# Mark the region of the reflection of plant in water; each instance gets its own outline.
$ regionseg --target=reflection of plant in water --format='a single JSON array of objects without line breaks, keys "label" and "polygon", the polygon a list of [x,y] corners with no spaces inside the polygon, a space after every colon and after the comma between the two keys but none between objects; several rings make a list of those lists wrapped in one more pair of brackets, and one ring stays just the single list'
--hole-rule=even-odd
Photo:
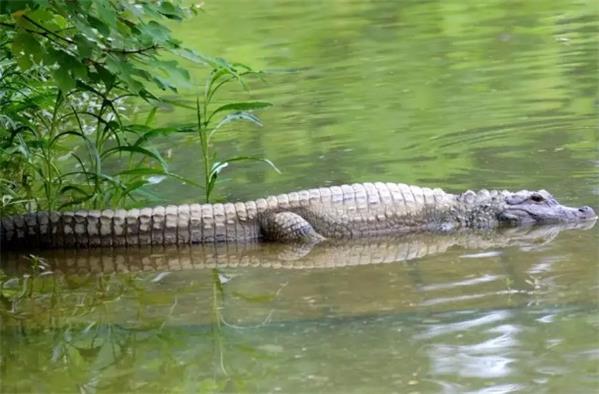
[{"label": "reflection of plant in water", "polygon": [[[188,279],[173,292],[173,285],[165,282],[174,276],[166,273],[133,273],[64,275],[54,274],[45,260],[30,255],[28,259],[31,268],[27,274],[15,278],[0,273],[0,323],[3,334],[0,358],[3,387],[9,391],[30,391],[40,382],[50,390],[75,384],[80,392],[97,391],[163,391],[166,386],[171,392],[184,391],[218,392],[223,391],[250,391],[255,377],[243,367],[236,367],[234,355],[244,354],[254,359],[267,359],[270,354],[249,344],[246,335],[253,327],[239,327],[226,322],[223,315],[227,291],[224,277],[215,269],[209,276],[199,273],[202,280]],[[211,324],[189,325],[189,313],[200,316],[202,323],[208,318]],[[251,299],[255,302],[267,302],[264,295],[257,298],[232,292],[236,299]]]},{"label": "reflection of plant in water", "polygon": [[30,255],[25,258],[30,266],[32,274],[25,275],[21,278],[9,278],[4,272],[0,271],[0,314],[1,316],[18,320],[22,320],[27,318],[27,314],[21,311],[21,304],[27,300],[33,297],[35,277],[44,272],[48,267],[45,260],[35,255]]},{"label": "reflection of plant in water", "polygon": [[[251,372],[233,371],[233,367],[227,367],[225,360],[225,353],[229,334],[234,334],[240,332],[240,330],[258,328],[271,322],[272,310],[261,323],[255,326],[237,326],[226,321],[223,315],[225,297],[226,277],[220,273],[218,269],[212,269],[212,304],[213,322],[212,326],[213,348],[213,377],[205,379],[201,382],[202,391],[212,392],[251,391],[250,383],[257,378]],[[233,346],[237,347],[230,353],[244,353],[249,355],[254,359],[267,359],[269,354],[248,343],[238,343],[233,340],[229,347]],[[273,301],[282,289],[281,287],[274,295],[269,295],[250,296],[235,292],[236,297],[253,302],[263,303]]]},{"label": "reflection of plant in water", "polygon": [[[22,369],[36,369],[53,371],[44,376],[46,384],[62,388],[60,380],[67,377],[63,374],[56,374],[58,369],[68,373],[68,378],[79,383],[79,390],[85,392],[102,386],[102,376],[106,370],[116,366],[121,368],[128,363],[132,365],[135,360],[133,346],[137,341],[138,332],[112,324],[106,306],[118,300],[125,291],[127,280],[115,280],[114,276],[100,275],[81,278],[68,278],[52,275],[44,259],[34,256],[28,256],[32,273],[10,278],[5,274],[0,272],[0,313],[3,333],[12,335],[12,346],[2,346],[1,358],[19,364]],[[41,355],[37,354],[34,360],[28,360],[27,348],[32,340],[35,345],[41,344],[47,351]],[[14,343],[26,347],[23,352],[15,348]]]}]

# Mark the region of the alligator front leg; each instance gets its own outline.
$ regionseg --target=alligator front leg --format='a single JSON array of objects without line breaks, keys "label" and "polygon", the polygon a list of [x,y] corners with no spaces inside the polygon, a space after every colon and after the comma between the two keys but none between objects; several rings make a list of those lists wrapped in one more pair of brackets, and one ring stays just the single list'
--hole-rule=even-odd
[{"label": "alligator front leg", "polygon": [[311,224],[299,215],[288,211],[281,212],[271,212],[262,214],[260,218],[260,229],[263,237],[267,240],[281,242],[296,242],[312,244],[318,243],[326,239],[314,230]]}]

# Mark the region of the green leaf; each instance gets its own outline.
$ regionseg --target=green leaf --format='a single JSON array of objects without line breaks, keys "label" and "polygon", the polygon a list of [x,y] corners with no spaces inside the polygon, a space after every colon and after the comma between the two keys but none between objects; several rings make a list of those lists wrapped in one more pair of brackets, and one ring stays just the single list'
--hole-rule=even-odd
[{"label": "green leaf", "polygon": [[143,88],[143,85],[132,77],[137,70],[129,63],[118,57],[112,54],[111,54],[106,57],[106,61],[105,65],[108,70],[117,78],[123,81],[132,91],[136,93],[140,93]]},{"label": "green leaf", "polygon": [[144,88],[142,88],[138,93],[141,98],[148,102],[154,102],[159,101],[159,98]]},{"label": "green leaf", "polygon": [[112,28],[116,28],[117,16],[115,11],[110,1],[104,0],[95,0],[94,2],[98,17],[103,23]]},{"label": "green leaf", "polygon": [[160,71],[166,76],[166,79],[158,75],[153,76],[163,85],[170,88],[183,87],[190,87],[189,83],[190,75],[188,71],[178,66],[177,62],[172,60],[168,61],[162,60],[153,60],[148,65],[158,69]]},{"label": "green leaf", "polygon": [[170,19],[180,20],[184,18],[184,13],[182,9],[168,1],[161,1],[159,9],[158,7],[158,12],[164,16]]},{"label": "green leaf", "polygon": [[172,53],[182,57],[195,63],[206,65],[214,65],[214,59],[207,55],[203,54],[191,49],[183,48],[177,48],[170,51],[173,52]]},{"label": "green leaf", "polygon": [[140,31],[142,35],[150,41],[147,41],[156,44],[162,44],[166,42],[170,39],[170,30],[166,27],[154,21],[150,21],[147,23],[137,27]]},{"label": "green leaf", "polygon": [[70,192],[80,193],[81,197],[72,199],[60,205],[58,208],[60,210],[70,206],[73,206],[81,204],[93,198],[94,194],[87,191],[77,186],[73,185],[68,185],[60,189],[62,190],[59,192],[62,194],[66,194]]},{"label": "green leaf", "polygon": [[214,171],[215,174],[219,174],[223,169],[233,162],[244,161],[257,161],[262,162],[268,165],[272,168],[279,174],[281,174],[281,172],[275,165],[272,161],[266,158],[250,156],[238,156],[236,157],[229,158],[220,162],[215,162],[211,170],[211,174]]},{"label": "green leaf", "polygon": [[126,189],[122,192],[124,197],[146,185],[150,183],[144,179],[141,180],[136,180],[132,182],[128,183],[126,183]]},{"label": "green leaf", "polygon": [[225,168],[230,164],[226,161],[222,162],[217,162],[219,161],[215,162],[214,162],[209,172],[210,176],[217,175]]},{"label": "green leaf", "polygon": [[[58,33],[59,30],[64,29],[67,25],[67,20],[59,14],[53,11],[47,6],[41,6],[27,12],[27,17],[43,27],[45,29]],[[36,30],[39,30],[39,27],[36,27]]]},{"label": "green leaf", "polygon": [[148,114],[144,123],[145,126],[149,126],[154,121],[156,113],[158,109],[158,107],[156,106],[152,107],[152,108]]},{"label": "green leaf", "polygon": [[85,164],[81,158],[76,153],[72,152],[71,151],[71,156],[75,158],[79,164],[79,165],[82,170],[82,171],[86,172],[88,171]]},{"label": "green leaf", "polygon": [[70,91],[75,88],[77,82],[73,78],[68,72],[65,68],[60,67],[52,71],[54,77],[58,87],[62,90],[62,92],[66,93]]},{"label": "green leaf", "polygon": [[87,39],[84,35],[78,34],[76,35],[75,35],[73,39],[76,43],[77,47],[77,51],[80,57],[85,58],[89,58],[92,54],[94,46],[94,43],[93,43]]},{"label": "green leaf", "polygon": [[66,193],[72,191],[73,191],[89,198],[91,198],[92,194],[80,187],[75,185],[67,185],[63,187],[62,187],[60,191],[62,193]]},{"label": "green leaf", "polygon": [[112,72],[100,65],[96,65],[94,66],[99,76],[104,83],[107,89],[111,89],[115,82],[117,78],[117,76]]},{"label": "green leaf", "polygon": [[81,63],[78,59],[65,53],[64,59],[65,65],[68,64],[68,68],[69,72],[74,78],[81,79],[85,79],[87,76],[87,67]]},{"label": "green leaf", "polygon": [[171,172],[160,169],[144,167],[140,167],[142,168],[137,168],[125,170],[118,173],[117,175],[123,176],[131,176],[129,175],[138,176],[152,176],[161,175],[166,176],[177,179],[183,182],[198,187],[200,186],[194,181],[187,178]]},{"label": "green leaf", "polygon": [[91,26],[96,29],[101,34],[106,37],[110,37],[110,29],[103,21],[92,15],[87,14],[87,20],[90,26]]},{"label": "green leaf", "polygon": [[[177,132],[180,132],[178,128],[172,127],[174,128],[159,128],[151,129],[143,133],[133,144],[134,146],[138,146],[142,145],[148,141],[158,136],[162,136]],[[132,131],[128,126],[127,130]]]},{"label": "green leaf", "polygon": [[236,112],[238,113],[229,114],[224,117],[211,132],[211,136],[217,130],[221,127],[227,124],[232,122],[241,120],[250,122],[258,126],[262,126],[260,119],[255,115],[251,113],[245,112]]},{"label": "green leaf", "polygon": [[270,160],[266,158],[249,156],[238,156],[240,157],[236,157],[228,159],[227,158],[227,162],[240,161],[259,161],[264,163],[268,165],[279,174],[281,174],[281,172],[274,163]]},{"label": "green leaf", "polygon": [[23,30],[19,30],[13,39],[11,50],[21,70],[26,71],[35,63],[39,63],[43,59],[44,51],[39,42],[32,34],[28,33]]},{"label": "green leaf", "polygon": [[[136,3],[130,3],[134,6],[129,6],[128,8],[132,13],[135,17],[140,18],[144,16],[150,18],[159,18],[162,16],[157,11],[155,5],[148,3],[144,2]],[[140,3],[143,7],[138,7]]]},{"label": "green leaf", "polygon": [[[70,130],[57,134],[49,143],[50,148],[60,139],[68,135],[72,135],[82,139],[85,143],[87,148],[88,153],[92,159],[96,164],[101,163],[101,159],[95,146],[89,138],[82,132]],[[71,156],[75,157],[79,162],[85,172],[86,170],[82,160],[75,153],[71,153]],[[76,118],[77,116],[76,112],[75,114]]]},{"label": "green leaf", "polygon": [[[106,175],[108,174],[87,172],[83,174],[89,179],[94,179],[98,181],[102,181],[110,184],[114,187],[119,189],[124,190],[126,189],[125,185],[118,179],[112,176]],[[84,172],[79,172],[82,173]]]},{"label": "green leaf", "polygon": [[[168,134],[194,131],[195,124],[190,124],[178,126],[168,127],[152,128],[145,125],[139,124],[132,124],[124,127],[125,131],[133,133],[137,135],[141,135],[140,138],[143,138],[144,135],[148,134],[152,136],[164,135],[168,135]],[[139,145],[137,143],[133,145]]]},{"label": "green leaf", "polygon": [[6,15],[11,14],[21,10],[24,10],[28,8],[34,8],[36,1],[32,0],[25,0],[15,1],[5,0],[0,2],[0,15]]},{"label": "green leaf", "polygon": [[243,111],[259,109],[268,107],[273,105],[269,102],[257,101],[249,101],[247,102],[243,102],[229,103],[219,107],[210,114],[210,119],[216,114],[220,112],[227,111]]},{"label": "green leaf", "polygon": [[172,89],[176,91],[176,90],[173,85],[169,83],[170,82],[166,80],[163,78],[154,76],[152,79],[154,82],[161,90]]},{"label": "green leaf", "polygon": [[227,64],[226,66],[217,66],[210,75],[207,81],[205,88],[205,101],[210,102],[221,86],[233,79],[238,79],[239,77],[231,67]]},{"label": "green leaf", "polygon": [[144,156],[150,157],[157,161],[163,169],[166,169],[167,165],[163,158],[158,152],[151,148],[144,148],[140,146],[119,146],[112,148],[108,149],[99,156],[103,159],[117,153],[121,153],[126,152],[133,154],[134,153],[140,154]]},{"label": "green leaf", "polygon": [[164,103],[172,105],[176,107],[194,110],[196,109],[196,105],[195,100],[193,102],[180,97],[174,98],[163,97],[162,99],[161,97],[161,101],[164,105]]},{"label": "green leaf", "polygon": [[75,88],[77,79],[87,79],[87,67],[81,63],[78,59],[66,52],[61,50],[48,49],[45,59],[45,63],[49,65],[56,63],[58,63],[59,67],[53,70],[52,73],[56,80],[58,86],[63,92],[67,92]]},{"label": "green leaf", "polygon": [[71,130],[67,130],[69,131],[62,132],[53,137],[49,142],[48,146],[52,148],[55,143],[60,139],[65,136],[69,135],[73,135],[83,139],[87,141],[87,137],[83,134],[79,132]]},{"label": "green leaf", "polygon": [[72,17],[71,21],[76,29],[78,34],[84,35],[88,38],[94,42],[97,42],[99,39],[98,31],[94,27],[90,25],[85,15],[80,15],[82,16]]}]

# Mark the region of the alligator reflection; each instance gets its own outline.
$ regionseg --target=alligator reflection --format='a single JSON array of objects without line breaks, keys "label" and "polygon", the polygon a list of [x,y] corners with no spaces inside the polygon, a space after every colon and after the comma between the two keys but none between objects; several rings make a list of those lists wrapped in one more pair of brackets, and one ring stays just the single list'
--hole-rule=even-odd
[{"label": "alligator reflection", "polygon": [[[454,371],[452,351],[461,350],[462,377],[507,378],[511,371],[502,362],[509,362],[519,345],[519,327],[539,323],[514,307],[552,305],[553,311],[537,313],[543,319],[568,313],[570,299],[552,299],[563,293],[542,286],[563,287],[556,271],[547,283],[533,276],[536,261],[546,262],[547,247],[565,227],[540,227],[479,234],[417,235],[402,238],[316,246],[312,249],[279,245],[227,245],[181,248],[78,251],[50,251],[38,257],[7,255],[0,280],[0,321],[2,332],[0,352],[2,390],[7,392],[58,391],[68,385],[81,391],[266,391],[281,383],[283,391],[304,388],[302,381],[293,378],[312,376],[311,385],[326,384],[325,378],[336,380],[337,388],[344,387],[344,379],[335,379],[336,369],[321,369],[347,363],[347,354],[356,354],[352,362],[357,369],[375,365],[381,380],[400,377],[407,386],[416,380],[406,357],[416,357],[429,373],[441,380]],[[455,339],[455,331],[473,330],[489,343]],[[475,365],[479,361],[497,360],[497,367],[490,372]],[[425,391],[440,389],[432,379],[419,388]],[[522,258],[521,250],[533,251],[536,258],[529,261]],[[285,368],[291,368],[285,381],[279,381]],[[500,321],[502,326],[492,329],[488,326]],[[408,264],[381,264],[404,261]]]},{"label": "alligator reflection", "polygon": [[[50,264],[49,268],[55,273],[73,274],[151,271],[175,271],[191,269],[246,267],[300,269],[327,268],[388,263],[412,260],[445,252],[454,246],[469,249],[481,249],[500,248],[512,246],[532,247],[551,242],[562,230],[575,229],[591,229],[596,221],[580,223],[522,228],[506,228],[498,231],[476,232],[469,231],[446,234],[432,234],[424,233],[407,235],[395,238],[376,238],[355,240],[340,242],[326,242],[316,245],[292,245],[272,243],[226,243],[203,245],[141,248],[92,249],[43,251],[42,255]],[[21,263],[14,253],[4,268],[7,272],[21,272],[29,265]]]}]

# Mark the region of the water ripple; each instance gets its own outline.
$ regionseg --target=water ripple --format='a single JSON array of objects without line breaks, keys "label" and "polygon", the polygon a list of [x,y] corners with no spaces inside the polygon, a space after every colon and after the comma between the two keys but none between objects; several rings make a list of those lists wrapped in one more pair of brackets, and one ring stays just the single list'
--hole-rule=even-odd
[{"label": "water ripple", "polygon": [[[431,360],[433,373],[440,375],[451,375],[472,378],[496,378],[508,376],[512,373],[512,364],[516,361],[511,352],[520,345],[517,337],[521,330],[517,325],[505,324],[484,329],[480,326],[501,321],[508,318],[512,315],[505,311],[488,313],[481,317],[460,322],[435,326],[435,336],[451,333],[461,332],[460,334],[439,338],[427,348]],[[478,326],[477,334],[473,335],[469,331]]]},{"label": "water ripple", "polygon": [[421,287],[421,290],[429,291],[445,289],[458,287],[463,286],[468,286],[495,281],[504,277],[503,275],[494,275],[486,274],[479,277],[448,283],[443,283],[427,285]]},{"label": "water ripple", "polygon": [[424,333],[414,336],[418,339],[431,338],[452,333],[464,331],[485,325],[502,321],[508,319],[511,315],[511,311],[502,310],[498,311],[492,311],[482,316],[468,320],[445,324],[433,324],[426,328]]}]

